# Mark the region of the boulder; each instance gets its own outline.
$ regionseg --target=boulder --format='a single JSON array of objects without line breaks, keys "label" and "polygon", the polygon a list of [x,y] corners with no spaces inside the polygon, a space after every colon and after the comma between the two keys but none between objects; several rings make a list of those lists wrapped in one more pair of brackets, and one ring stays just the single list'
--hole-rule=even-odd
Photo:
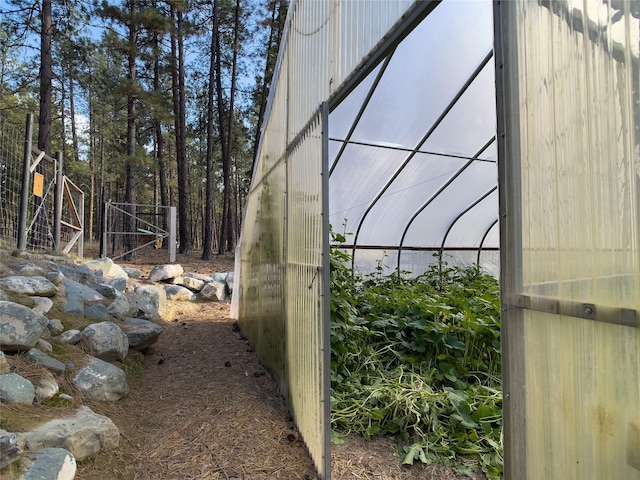
[{"label": "boulder", "polygon": [[95,401],[107,401],[114,402],[125,396],[128,392],[128,386],[125,372],[114,365],[94,357],[90,357],[90,364],[82,368],[78,372],[73,378],[74,383],[83,393],[88,398]]},{"label": "boulder", "polygon": [[70,330],[66,331],[61,334],[58,339],[61,343],[67,344],[74,345],[78,343],[82,340],[82,332],[75,329]]},{"label": "boulder", "polygon": [[59,385],[51,374],[42,377],[35,388],[35,398],[38,403],[41,403],[54,397],[59,391]]},{"label": "boulder", "polygon": [[7,403],[14,403],[27,405],[31,405],[35,397],[35,393],[33,384],[16,373],[7,373],[9,374],[0,375],[0,400]]},{"label": "boulder", "polygon": [[10,372],[10,366],[6,358],[5,354],[1,351],[0,352],[0,375],[5,374]]},{"label": "boulder", "polygon": [[108,314],[117,319],[121,320],[125,318],[130,314],[131,306],[126,296],[124,295],[120,295],[111,302],[107,309]]},{"label": "boulder", "polygon": [[92,304],[94,305],[89,305],[85,307],[84,312],[84,318],[92,320],[108,321],[110,317],[106,307],[102,304]]},{"label": "boulder", "polygon": [[98,278],[94,272],[84,265],[70,266],[48,261],[44,262],[52,271],[61,273],[68,279],[70,279],[80,283],[98,283]]},{"label": "boulder", "polygon": [[225,282],[226,277],[227,275],[226,273],[216,272],[211,274],[211,279],[212,279],[218,282]]},{"label": "boulder", "polygon": [[149,281],[156,282],[166,280],[180,276],[184,273],[183,267],[178,264],[167,264],[165,265],[156,265],[151,271],[149,275]]},{"label": "boulder", "polygon": [[65,277],[63,273],[58,271],[53,271],[55,272],[49,272],[46,274],[46,278],[50,281],[57,286],[63,285],[63,281]]},{"label": "boulder", "polygon": [[12,270],[17,274],[23,276],[45,276],[46,274],[45,270],[41,267],[35,264],[29,263],[24,263],[20,264],[17,264],[12,267]]},{"label": "boulder", "polygon": [[181,285],[195,292],[199,292],[203,289],[206,284],[211,279],[204,280],[200,278],[196,278],[191,276],[184,276],[180,285]]},{"label": "boulder", "polygon": [[0,430],[0,470],[12,463],[19,458],[22,453],[24,445],[24,439],[19,434],[8,432],[4,430]]},{"label": "boulder", "polygon": [[135,292],[135,301],[136,305],[143,313],[146,318],[152,320],[161,320],[166,313],[166,293],[164,288],[152,285],[141,285]]},{"label": "boulder", "polygon": [[45,448],[29,453],[28,456],[32,463],[22,480],[44,480],[48,479],[63,480],[73,480],[76,473],[76,461],[72,453],[65,449],[61,448]]},{"label": "boulder", "polygon": [[112,278],[106,279],[106,284],[119,292],[123,292],[125,291],[127,287],[128,279],[123,277],[114,277],[116,278]]},{"label": "boulder", "polygon": [[112,278],[121,277],[128,278],[128,276],[124,269],[115,263],[114,263],[112,259],[104,257],[100,259],[87,261],[83,264],[92,271],[96,272],[100,271],[102,276],[106,278]]},{"label": "boulder", "polygon": [[35,276],[31,277],[27,276],[8,276],[0,279],[0,288],[6,291],[34,296],[41,296],[48,297],[53,296],[58,292],[58,288],[53,283],[43,276]]},{"label": "boulder", "polygon": [[66,368],[64,364],[58,360],[51,357],[45,353],[38,349],[32,348],[24,355],[25,360],[38,364],[57,374],[62,374]]},{"label": "boulder", "polygon": [[82,332],[82,334],[85,344],[92,355],[102,360],[109,361],[123,361],[128,352],[129,346],[127,335],[121,330],[119,326],[112,322],[100,322],[87,326]]},{"label": "boulder", "polygon": [[128,338],[130,348],[137,350],[143,350],[155,343],[160,335],[163,331],[163,328],[159,325],[150,321],[134,318],[127,318],[120,328],[124,331]]},{"label": "boulder", "polygon": [[57,336],[61,334],[64,330],[64,326],[62,322],[58,319],[49,319],[48,322],[47,327],[49,330],[52,336]]},{"label": "boulder", "polygon": [[200,294],[204,299],[211,301],[223,301],[227,299],[226,289],[226,285],[223,281],[213,280],[208,283],[205,286],[201,291]]},{"label": "boulder", "polygon": [[[51,353],[53,350],[52,344],[45,340],[41,337],[36,343],[36,347],[40,349],[45,352]],[[44,332],[49,332],[48,329],[45,329]]]},{"label": "boulder", "polygon": [[179,285],[166,285],[165,290],[167,298],[174,301],[192,301],[196,299],[196,295],[189,289]]},{"label": "boulder", "polygon": [[4,301],[0,301],[0,343],[3,351],[8,352],[26,350],[34,346],[48,324],[48,319],[45,317],[36,313],[29,308],[12,302]]},{"label": "boulder", "polygon": [[103,297],[113,299],[118,297],[120,290],[115,288],[115,287],[106,283],[99,283],[90,285],[90,287],[102,295]]},{"label": "boulder", "polygon": [[122,268],[128,276],[129,278],[138,279],[141,277],[141,271],[138,269],[126,267]]},{"label": "boulder", "polygon": [[25,433],[26,445],[31,450],[39,450],[43,448],[63,448],[72,453],[76,460],[82,460],[103,450],[115,448],[119,445],[119,432],[117,428],[109,418],[95,413],[88,406],[81,406],[76,411],[73,417],[53,420],[42,425],[33,431]]},{"label": "boulder", "polygon": [[84,314],[85,303],[88,304],[96,303],[101,301],[105,298],[93,289],[73,280],[65,279],[63,282],[67,297],[67,302],[65,308],[65,312],[70,313],[75,313]]},{"label": "boulder", "polygon": [[234,281],[235,277],[234,272],[228,272],[225,278],[225,283],[227,287],[227,291],[230,293],[233,293],[233,289]]},{"label": "boulder", "polygon": [[48,312],[53,306],[53,301],[47,297],[33,296],[32,298],[35,304],[32,309],[35,313],[43,315]]}]

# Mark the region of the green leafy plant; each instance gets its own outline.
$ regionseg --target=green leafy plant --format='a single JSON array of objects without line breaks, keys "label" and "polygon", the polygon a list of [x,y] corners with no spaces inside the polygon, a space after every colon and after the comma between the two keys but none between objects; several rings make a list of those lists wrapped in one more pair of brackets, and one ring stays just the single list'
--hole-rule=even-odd
[{"label": "green leafy plant", "polygon": [[345,236],[333,233],[331,259],[331,336],[332,426],[337,438],[353,432],[368,438],[385,435],[396,436],[404,446],[400,447],[401,462],[405,464],[437,462],[461,466],[460,456],[473,457],[488,478],[499,478],[502,471],[502,411],[499,300],[499,290],[496,280],[477,268],[451,268],[443,264],[436,265],[417,278],[403,278],[399,275],[383,276],[380,270],[369,276],[353,275],[349,266],[351,257],[338,246],[345,241]]}]

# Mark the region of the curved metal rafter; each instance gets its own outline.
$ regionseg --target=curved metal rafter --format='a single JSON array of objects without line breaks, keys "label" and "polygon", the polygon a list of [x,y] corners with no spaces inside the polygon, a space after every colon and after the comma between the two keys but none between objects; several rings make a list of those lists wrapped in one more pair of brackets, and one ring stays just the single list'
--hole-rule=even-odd
[{"label": "curved metal rafter", "polygon": [[351,137],[364,113],[372,97],[388,66],[395,52],[395,48],[385,59],[383,64],[369,90],[360,108],[344,141],[329,171],[329,175],[330,177],[341,158],[343,153],[350,141]]},{"label": "curved metal rafter", "polygon": [[483,246],[486,239],[489,233],[498,222],[500,218],[496,218],[491,224],[483,236],[478,248],[477,259],[476,265],[480,266],[480,256],[483,250]]},{"label": "curved metal rafter", "polygon": [[440,263],[440,272],[441,274],[442,262],[442,255],[444,250],[444,246],[446,242],[448,235],[457,222],[459,220],[466,214],[495,191],[497,190],[497,185],[492,188],[470,205],[466,208],[452,221],[443,237],[441,246],[439,251]]},{"label": "curved metal rafter", "polygon": [[493,50],[490,50],[460,89],[427,132],[418,143],[416,149],[410,153],[400,167],[399,167],[372,201],[365,211],[356,230],[353,243],[351,268],[353,273],[355,270],[355,253],[358,237],[365,220],[370,212],[379,200],[416,154],[421,145],[425,143],[442,122],[472,84],[493,56]]},{"label": "curved metal rafter", "polygon": [[468,167],[474,163],[479,156],[483,153],[495,142],[496,138],[494,135],[487,143],[446,182],[416,211],[407,223],[404,230],[398,247],[397,264],[397,271],[399,276],[400,270],[401,257],[404,241],[409,229],[413,222],[420,214],[425,209],[461,175]]}]

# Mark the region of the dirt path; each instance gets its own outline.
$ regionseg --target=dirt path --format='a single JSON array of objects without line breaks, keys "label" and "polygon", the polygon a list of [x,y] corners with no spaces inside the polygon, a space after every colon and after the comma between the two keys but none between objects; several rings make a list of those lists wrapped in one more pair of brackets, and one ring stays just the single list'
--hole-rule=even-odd
[{"label": "dirt path", "polygon": [[[185,480],[189,479],[308,480],[317,478],[313,464],[273,380],[260,364],[255,353],[229,317],[229,304],[223,303],[171,302],[172,310],[165,323],[165,330],[149,355],[131,353],[126,366],[130,380],[129,396],[114,404],[92,404],[90,408],[111,418],[121,431],[121,444],[118,449],[95,456],[78,464],[77,480]],[[450,470],[436,465],[401,467],[394,443],[388,439],[367,442],[359,438],[347,438],[344,444],[332,446],[332,479],[337,480],[357,479],[368,480],[449,480],[460,478]],[[177,260],[187,272],[207,274],[234,270],[231,257],[217,257],[212,261],[203,262],[196,256],[178,256]],[[145,278],[153,266],[167,262],[161,252],[151,251],[132,262],[118,264],[140,268]]]}]

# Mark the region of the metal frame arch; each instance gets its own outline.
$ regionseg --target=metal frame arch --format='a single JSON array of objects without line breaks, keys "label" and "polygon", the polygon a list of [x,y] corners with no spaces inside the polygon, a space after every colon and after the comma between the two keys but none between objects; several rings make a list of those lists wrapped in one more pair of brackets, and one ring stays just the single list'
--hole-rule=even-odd
[{"label": "metal frame arch", "polygon": [[496,218],[485,232],[485,233],[482,238],[478,248],[477,260],[476,263],[479,268],[480,265],[480,256],[483,250],[483,246],[486,239],[488,235],[493,228],[498,222],[500,218]]},{"label": "metal frame arch", "polygon": [[479,198],[460,213],[458,215],[451,223],[447,229],[443,237],[441,246],[439,252],[440,261],[439,262],[439,269],[440,275],[442,270],[442,257],[445,245],[448,235],[453,227],[457,222],[461,218],[467,213],[471,210],[495,191],[497,190],[498,186],[496,185]]},{"label": "metal frame arch", "polygon": [[470,166],[474,163],[483,152],[497,140],[495,134],[481,149],[450,178],[417,210],[408,222],[403,232],[398,249],[397,260],[397,270],[398,278],[400,275],[400,267],[402,251],[405,238],[414,220],[443,192]]},{"label": "metal frame arch", "polygon": [[416,154],[419,149],[430,137],[437,128],[444,120],[456,104],[462,97],[466,91],[472,84],[493,57],[493,50],[490,50],[485,56],[443,111],[419,142],[414,150],[409,154],[404,162],[397,169],[371,202],[363,214],[355,233],[351,255],[352,259],[351,265],[352,273],[355,271],[355,255],[358,237],[365,220],[370,212],[379,200]]}]

